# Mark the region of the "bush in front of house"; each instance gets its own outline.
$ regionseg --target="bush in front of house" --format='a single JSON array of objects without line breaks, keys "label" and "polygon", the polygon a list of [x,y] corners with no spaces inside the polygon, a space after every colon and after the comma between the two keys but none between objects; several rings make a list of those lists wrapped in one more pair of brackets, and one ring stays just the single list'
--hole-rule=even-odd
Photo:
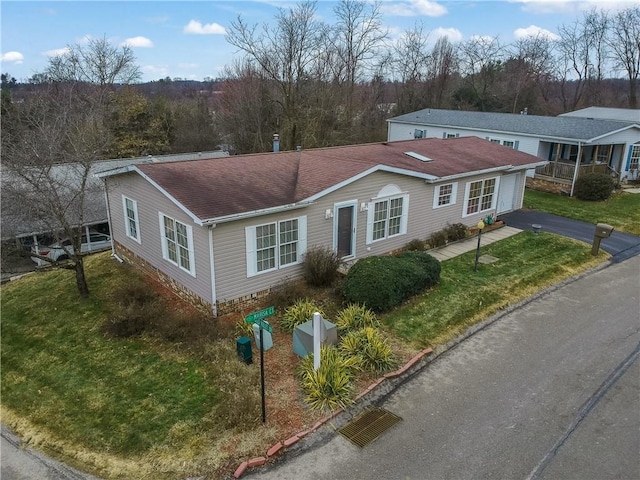
[{"label": "bush in front of house", "polygon": [[448,242],[451,242],[461,240],[467,238],[469,235],[468,227],[461,223],[456,223],[454,224],[449,224],[443,229],[446,236]]},{"label": "bush in front of house", "polygon": [[140,335],[146,331],[151,330],[157,320],[163,317],[165,306],[162,298],[149,284],[137,277],[131,277],[129,281],[118,286],[114,291],[111,297],[106,320],[103,326],[105,333],[112,336],[125,338]]},{"label": "bush in front of house", "polygon": [[427,240],[427,242],[431,248],[435,248],[445,246],[447,242],[447,235],[444,230],[439,230],[441,231],[433,232]]},{"label": "bush in front of house", "polygon": [[576,181],[574,193],[578,199],[588,201],[600,201],[605,200],[611,196],[615,186],[615,180],[610,176],[603,173],[588,173],[578,177]]},{"label": "bush in front of house", "polygon": [[371,327],[366,327],[359,330],[355,330],[348,333],[341,339],[339,346],[340,351],[349,358],[356,358],[359,368],[365,371],[377,373],[382,373],[390,370],[397,364],[392,349],[386,340],[381,334],[378,329]]},{"label": "bush in front of house", "polygon": [[379,323],[374,312],[365,306],[357,304],[351,304],[339,312],[336,318],[336,325],[339,331],[341,332],[357,330],[367,327],[378,327]]},{"label": "bush in front of house", "polygon": [[296,326],[311,320],[312,320],[314,312],[320,313],[324,318],[325,315],[322,309],[310,299],[306,298],[297,301],[285,310],[281,323],[282,327],[287,331],[292,332]]},{"label": "bush in front of house", "polygon": [[417,239],[413,239],[406,244],[404,248],[408,251],[424,251],[425,249],[425,243],[423,240]]},{"label": "bush in front of house", "polygon": [[327,286],[332,284],[339,274],[338,270],[342,263],[342,261],[338,254],[331,249],[326,247],[314,246],[307,250],[304,257],[303,266],[303,277],[308,284],[314,286]]},{"label": "bush in front of house", "polygon": [[316,371],[314,367],[314,357],[311,353],[303,359],[298,367],[297,374],[301,382],[302,389],[305,394],[305,402],[314,410],[328,411],[346,407],[353,403],[352,394],[354,387],[355,375],[358,370],[358,359],[354,357],[348,357],[342,354],[339,349],[334,346],[322,346],[320,368]]},{"label": "bush in front of house", "polygon": [[439,282],[441,270],[441,263],[436,259],[427,253],[425,252],[402,252],[395,257],[406,258],[422,266],[424,273],[423,287],[420,290],[431,287]]},{"label": "bush in front of house", "polygon": [[398,305],[411,296],[434,284],[439,278],[439,261],[436,268],[427,252],[405,252],[396,256],[377,256],[360,259],[350,269],[345,279],[343,287],[343,293],[347,301],[364,305],[376,312],[386,311]]}]

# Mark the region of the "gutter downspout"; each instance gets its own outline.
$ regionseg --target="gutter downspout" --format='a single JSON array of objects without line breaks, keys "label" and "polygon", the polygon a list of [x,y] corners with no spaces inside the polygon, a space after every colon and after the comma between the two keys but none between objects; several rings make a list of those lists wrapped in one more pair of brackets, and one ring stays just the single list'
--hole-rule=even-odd
[{"label": "gutter downspout", "polygon": [[215,228],[215,224],[209,226],[209,244],[210,266],[211,285],[212,313],[214,318],[217,317],[216,295],[215,276],[214,258],[213,237],[213,229]]},{"label": "gutter downspout", "polygon": [[571,197],[573,196],[575,185],[579,170],[582,153],[582,143],[578,141],[578,149],[576,163],[571,187],[570,196]]},{"label": "gutter downspout", "polygon": [[111,243],[111,248],[112,252],[111,256],[116,259],[120,263],[124,263],[122,259],[116,254],[115,249],[115,245],[113,235],[113,231],[110,213],[110,203],[107,184],[107,179],[105,176],[103,179],[104,183],[105,193],[105,198],[107,210],[107,218],[109,226],[110,235]]}]

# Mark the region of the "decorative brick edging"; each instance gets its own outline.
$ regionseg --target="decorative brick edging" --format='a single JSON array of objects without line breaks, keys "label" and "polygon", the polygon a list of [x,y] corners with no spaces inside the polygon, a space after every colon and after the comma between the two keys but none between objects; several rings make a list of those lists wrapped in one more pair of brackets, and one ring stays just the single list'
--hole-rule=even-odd
[{"label": "decorative brick edging", "polygon": [[[237,479],[241,477],[247,469],[264,465],[268,459],[280,453],[295,444],[307,435],[314,432],[346,410],[339,409],[318,421],[309,429],[302,431],[283,441],[278,442],[268,449],[265,457],[257,457],[241,463],[232,476]],[[356,401],[360,400],[381,385],[385,380],[390,379],[397,378],[405,374],[413,367],[425,357],[433,353],[432,348],[426,348],[420,352],[399,369],[393,372],[389,372],[374,382],[366,389],[355,398]]]}]

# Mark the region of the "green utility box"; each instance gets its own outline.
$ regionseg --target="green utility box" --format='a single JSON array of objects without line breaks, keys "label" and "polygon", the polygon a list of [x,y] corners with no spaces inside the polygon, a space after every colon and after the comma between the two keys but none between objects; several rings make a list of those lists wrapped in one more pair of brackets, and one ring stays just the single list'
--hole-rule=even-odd
[{"label": "green utility box", "polygon": [[247,364],[247,365],[252,363],[252,354],[251,339],[248,337],[244,336],[237,339],[236,342],[237,353],[240,360]]}]

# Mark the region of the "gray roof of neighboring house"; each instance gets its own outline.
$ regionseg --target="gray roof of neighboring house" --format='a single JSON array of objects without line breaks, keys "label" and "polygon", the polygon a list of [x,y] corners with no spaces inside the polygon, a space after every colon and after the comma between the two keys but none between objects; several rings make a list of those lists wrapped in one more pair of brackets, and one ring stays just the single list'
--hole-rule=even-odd
[{"label": "gray roof of neighboring house", "polygon": [[612,120],[624,121],[640,123],[640,109],[629,109],[602,107],[590,107],[578,110],[561,114],[560,116],[564,116],[581,117],[597,119]]},{"label": "gray roof of neighboring house", "polygon": [[447,126],[479,130],[490,132],[506,132],[552,139],[569,139],[579,141],[588,141],[596,138],[634,125],[640,128],[640,122],[635,122],[594,119],[570,116],[560,116],[556,117],[502,113],[450,110],[425,109],[391,118],[388,122],[408,123],[429,126]]},{"label": "gray roof of neighboring house", "polygon": [[[169,155],[151,156],[96,161],[91,166],[85,191],[83,218],[85,225],[107,222],[107,213],[103,181],[95,176],[96,174],[122,167],[129,165],[140,164],[184,161],[228,157],[228,152],[218,151]],[[1,206],[2,239],[48,232],[50,222],[46,222],[39,218],[40,214],[31,210],[28,205],[23,205],[19,200],[12,198],[12,191],[26,183],[6,169],[0,169],[0,184]],[[72,184],[81,181],[84,175],[84,169],[79,163],[57,164],[52,169],[50,175],[62,183],[67,182]],[[73,218],[67,218],[72,224],[77,221]]]}]

